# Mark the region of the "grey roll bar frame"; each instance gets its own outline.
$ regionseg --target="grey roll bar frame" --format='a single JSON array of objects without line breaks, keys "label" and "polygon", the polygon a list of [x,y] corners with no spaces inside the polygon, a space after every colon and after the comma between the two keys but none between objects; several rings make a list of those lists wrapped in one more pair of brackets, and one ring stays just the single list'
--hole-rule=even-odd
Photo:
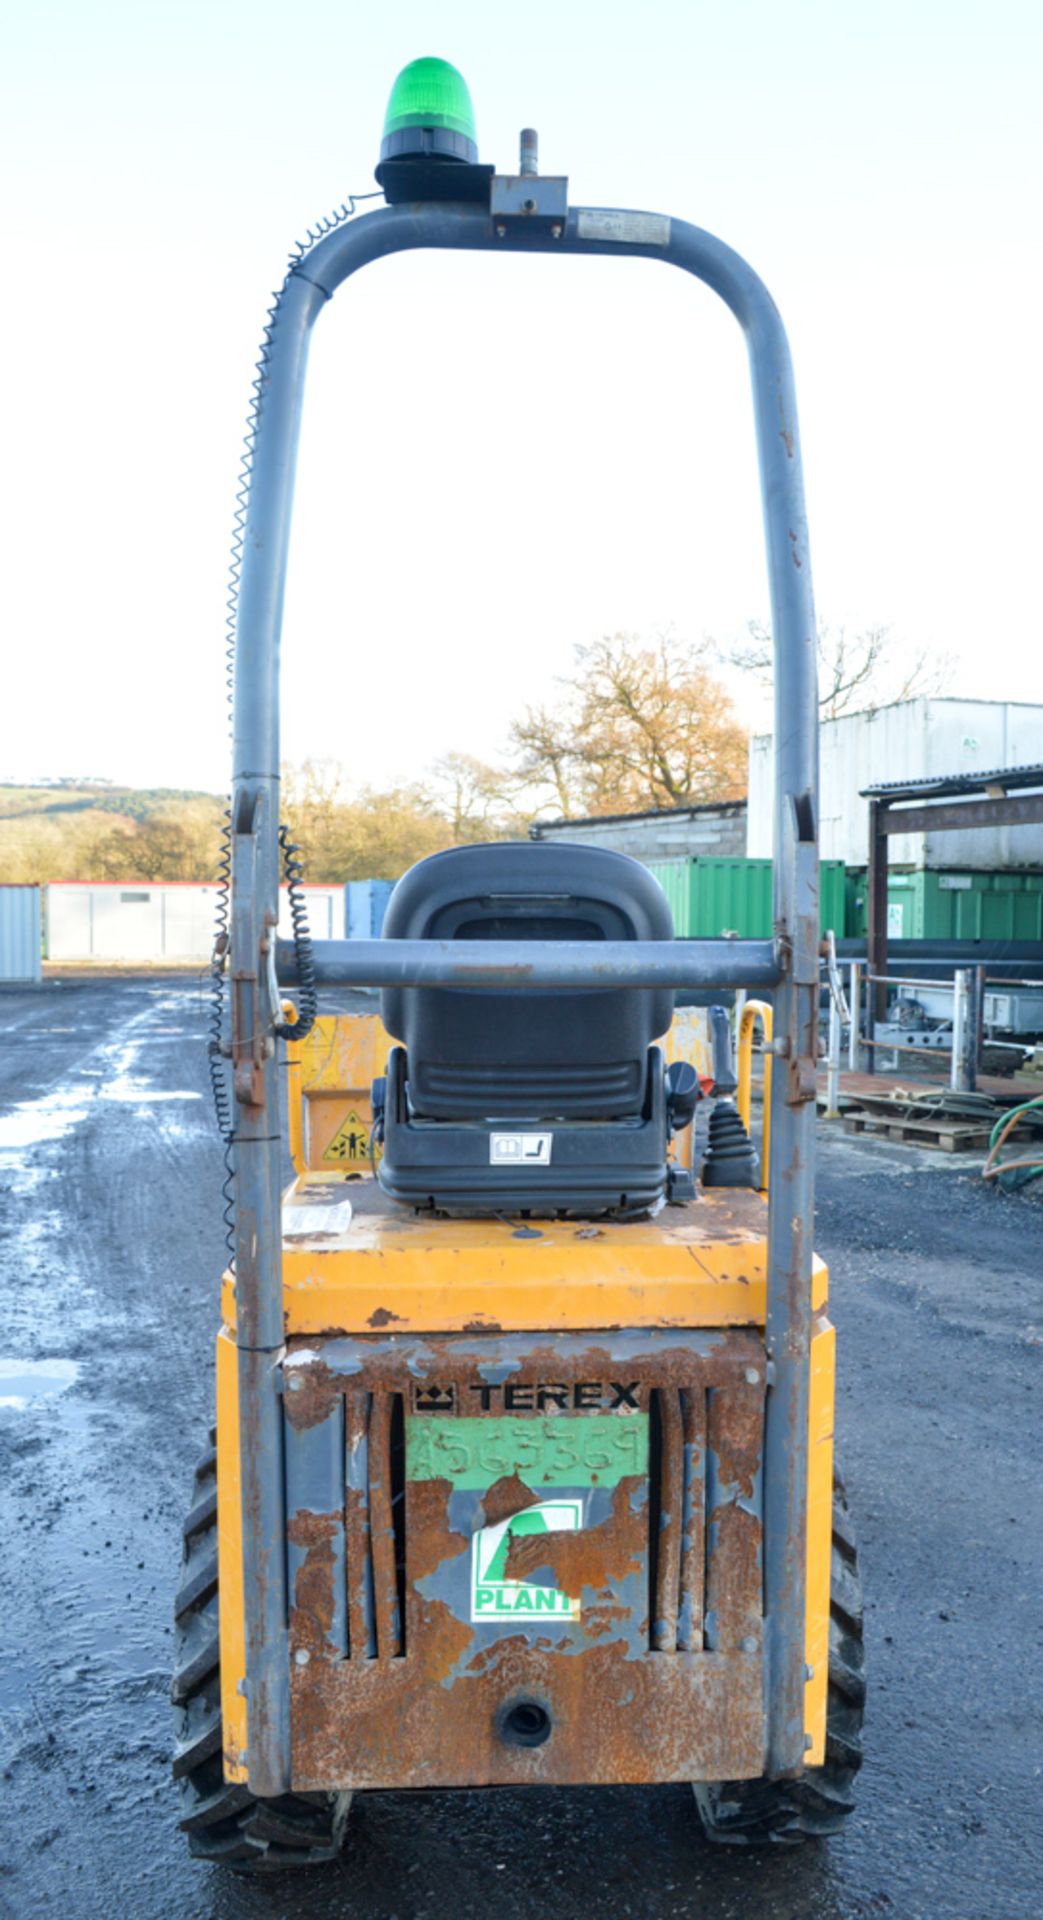
[{"label": "grey roll bar frame", "polygon": [[[774,942],[753,940],[687,943],[646,941],[597,943],[565,941],[550,944],[468,941],[359,940],[314,942],[315,976],[318,984],[352,986],[431,985],[506,990],[532,985],[563,988],[577,986],[710,988],[739,986],[756,992],[775,989],[782,975]],[[296,954],[291,942],[277,943],[277,975],[290,984],[296,979]]]},{"label": "grey roll bar frame", "polygon": [[[817,710],[815,623],[794,384],[786,331],[766,287],[743,259],[719,239],[683,221],[610,209],[569,208],[564,224],[541,231],[463,203],[393,205],[364,215],[321,238],[295,263],[278,297],[260,382],[236,627],[232,828],[232,1059],[237,1110],[234,1183],[247,1711],[247,1767],[252,1792],[276,1796],[291,1787],[287,1582],[279,1364],[283,1343],[280,1205],[279,1077],[270,986],[278,900],[279,649],[295,468],[309,340],[317,315],[344,280],[367,264],[403,250],[428,249],[646,258],[682,269],[708,285],[728,305],[746,336],[750,364],[775,650],[774,943],[685,943],[617,956],[609,977],[604,947],[575,945],[567,961],[553,944],[528,944],[514,956],[512,983],[538,987],[564,983],[595,986],[631,981],[645,964],[663,984],[701,984],[774,986],[776,1071],[773,1077],[766,1337],[770,1366],[765,1442],[765,1769],[772,1778],[799,1772],[804,1756],[804,1630],[815,1085],[818,983]],[[434,956],[424,942],[387,942],[317,953],[321,977],[376,986],[391,966],[399,983],[460,984],[463,956]],[[480,961],[488,971],[502,958],[486,947]]]}]

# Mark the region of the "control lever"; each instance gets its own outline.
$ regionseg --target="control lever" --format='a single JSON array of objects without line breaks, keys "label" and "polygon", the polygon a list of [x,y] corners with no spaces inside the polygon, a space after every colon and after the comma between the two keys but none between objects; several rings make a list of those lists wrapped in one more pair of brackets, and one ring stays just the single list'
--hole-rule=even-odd
[{"label": "control lever", "polygon": [[698,1103],[702,1096],[702,1090],[696,1070],[688,1061],[675,1061],[668,1066],[666,1073],[666,1094],[671,1133],[677,1133],[692,1123]]},{"label": "control lever", "polygon": [[713,1092],[715,1096],[731,1096],[737,1091],[738,1083],[734,1063],[730,1024],[727,1009],[720,1005],[713,1005],[708,1009],[711,1035],[713,1074]]}]

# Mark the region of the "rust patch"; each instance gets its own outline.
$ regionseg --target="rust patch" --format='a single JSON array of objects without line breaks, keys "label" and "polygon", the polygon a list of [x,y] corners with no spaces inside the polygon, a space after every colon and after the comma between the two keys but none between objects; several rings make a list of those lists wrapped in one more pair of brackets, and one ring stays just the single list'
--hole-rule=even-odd
[{"label": "rust patch", "polygon": [[[449,1686],[443,1683],[470,1633],[464,1624],[444,1615],[435,1627],[443,1684],[432,1685],[428,1669],[418,1674],[412,1660],[318,1663],[292,1669],[293,1776],[295,1789],[579,1783],[669,1782],[758,1776],[763,1766],[763,1676],[759,1657],[694,1655],[678,1660],[659,1654],[626,1661],[618,1640],[607,1636],[578,1654],[536,1648],[520,1639],[502,1638],[480,1670],[469,1668]],[[498,1715],[505,1701],[522,1694],[547,1700],[554,1730],[545,1745],[534,1749],[506,1745],[499,1734]]]},{"label": "rust patch", "polygon": [[709,1395],[707,1445],[716,1467],[717,1500],[705,1517],[712,1548],[708,1559],[706,1609],[715,1626],[714,1647],[717,1652],[736,1653],[747,1643],[760,1647],[762,1630],[761,1599],[762,1520],[751,1509],[763,1435],[763,1400],[760,1386],[738,1386]]},{"label": "rust patch", "polygon": [[291,1604],[290,1627],[294,1645],[317,1651],[325,1648],[333,1620],[333,1597],[334,1539],[340,1525],[337,1514],[320,1514],[302,1510],[290,1517],[287,1527],[287,1539],[290,1544],[304,1552],[305,1558],[297,1572]]},{"label": "rust patch", "polygon": [[586,1609],[583,1617],[584,1633],[591,1638],[600,1638],[612,1632],[627,1621],[629,1617],[629,1610],[622,1605],[602,1603]]},{"label": "rust patch", "polygon": [[493,1525],[510,1516],[538,1503],[544,1497],[543,1493],[531,1490],[516,1473],[495,1481],[482,1496],[481,1507],[484,1517],[482,1525]]},{"label": "rust patch", "polygon": [[411,1596],[417,1583],[431,1575],[446,1561],[467,1551],[470,1544],[468,1537],[450,1532],[448,1514],[450,1487],[445,1479],[424,1481],[409,1481],[407,1488],[407,1547],[409,1590]]},{"label": "rust patch", "polygon": [[382,1329],[393,1323],[403,1324],[402,1316],[395,1314],[391,1309],[384,1307],[378,1307],[368,1316],[367,1325],[376,1330]]},{"label": "rust patch", "polygon": [[286,1417],[291,1427],[298,1431],[305,1430],[324,1421],[344,1391],[344,1381],[330,1370],[324,1359],[320,1355],[309,1359],[307,1366],[285,1369],[283,1403]]},{"label": "rust patch", "polygon": [[460,1619],[441,1601],[431,1600],[422,1603],[420,1610],[419,1631],[423,1636],[425,1680],[441,1688],[473,1643],[473,1630],[468,1623]]},{"label": "rust patch", "polygon": [[540,1569],[550,1567],[553,1583],[575,1599],[587,1588],[600,1592],[610,1589],[612,1583],[640,1570],[642,1560],[640,1544],[634,1537],[630,1496],[643,1482],[643,1475],[621,1479],[614,1492],[611,1516],[597,1526],[577,1532],[510,1535],[505,1570],[507,1579],[528,1579]]},{"label": "rust patch", "polygon": [[469,1334],[482,1333],[498,1334],[503,1331],[500,1323],[490,1318],[477,1317],[464,1323],[462,1331]]}]

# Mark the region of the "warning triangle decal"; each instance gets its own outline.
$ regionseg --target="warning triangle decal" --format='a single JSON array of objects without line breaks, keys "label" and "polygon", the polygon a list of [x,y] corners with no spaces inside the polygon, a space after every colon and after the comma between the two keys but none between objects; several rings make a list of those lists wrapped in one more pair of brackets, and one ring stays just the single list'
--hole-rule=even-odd
[{"label": "warning triangle decal", "polygon": [[323,1157],[324,1162],[339,1165],[368,1166],[370,1159],[370,1125],[352,1109],[344,1118],[325,1150]]}]

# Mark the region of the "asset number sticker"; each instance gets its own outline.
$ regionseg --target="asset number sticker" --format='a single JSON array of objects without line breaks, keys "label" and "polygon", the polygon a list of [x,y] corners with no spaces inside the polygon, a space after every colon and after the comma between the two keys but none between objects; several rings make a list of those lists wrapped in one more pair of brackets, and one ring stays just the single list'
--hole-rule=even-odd
[{"label": "asset number sticker", "polygon": [[485,1490],[502,1477],[516,1475],[532,1488],[614,1486],[623,1478],[648,1472],[648,1415],[643,1413],[604,1413],[533,1418],[505,1416],[408,1416],[406,1422],[407,1480],[446,1479],[457,1490]]}]

